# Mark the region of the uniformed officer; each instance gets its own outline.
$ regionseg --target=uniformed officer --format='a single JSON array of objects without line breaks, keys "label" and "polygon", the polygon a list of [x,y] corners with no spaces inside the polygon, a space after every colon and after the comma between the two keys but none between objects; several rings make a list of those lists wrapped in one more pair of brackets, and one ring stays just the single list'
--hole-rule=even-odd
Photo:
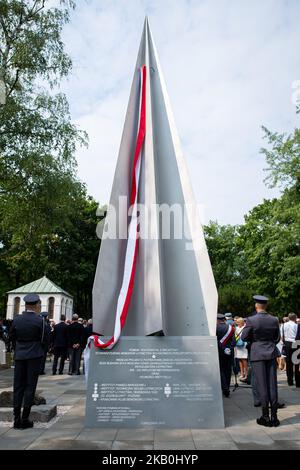
[{"label": "uniformed officer", "polygon": [[234,352],[235,341],[234,332],[234,326],[226,323],[226,319],[224,314],[217,314],[217,329],[216,333],[218,344],[219,360],[220,370],[221,384],[223,395],[228,398],[230,394],[230,386],[232,370],[232,360]]},{"label": "uniformed officer", "polygon": [[[278,426],[280,423],[277,417],[278,401],[277,372],[277,358],[280,354],[276,346],[280,338],[280,332],[278,319],[267,313],[266,309],[268,298],[260,295],[255,295],[253,298],[255,302],[256,315],[247,318],[245,327],[242,333],[242,340],[251,343],[250,356],[250,360],[257,390],[262,408],[262,416],[257,421],[258,425],[268,426]],[[271,407],[271,420],[269,413],[269,404]]]},{"label": "uniformed officer", "polygon": [[[14,390],[14,428],[19,429],[33,428],[33,422],[28,420],[34,399],[42,358],[44,353],[43,348],[43,344],[48,340],[43,318],[38,315],[38,304],[40,300],[38,295],[34,294],[29,294],[24,297],[25,305],[25,311],[20,315],[16,316],[13,322],[10,333],[11,339],[15,346]],[[22,418],[21,417],[21,410],[23,399],[24,399]]]}]

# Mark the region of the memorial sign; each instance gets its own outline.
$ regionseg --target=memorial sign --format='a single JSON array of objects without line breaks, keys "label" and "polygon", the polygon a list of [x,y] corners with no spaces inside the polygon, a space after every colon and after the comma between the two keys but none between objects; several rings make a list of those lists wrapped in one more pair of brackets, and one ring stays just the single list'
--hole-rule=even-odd
[{"label": "memorial sign", "polygon": [[86,427],[151,428],[211,428],[224,427],[223,409],[220,382],[216,337],[153,337],[122,337],[113,350],[109,351],[92,348],[91,353],[86,408]]}]

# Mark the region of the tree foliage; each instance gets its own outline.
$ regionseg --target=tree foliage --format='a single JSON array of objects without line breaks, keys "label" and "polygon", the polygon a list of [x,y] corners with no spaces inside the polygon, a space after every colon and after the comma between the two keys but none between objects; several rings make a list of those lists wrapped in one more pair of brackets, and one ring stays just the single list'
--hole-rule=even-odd
[{"label": "tree foliage", "polygon": [[[60,8],[46,8],[44,0],[27,1],[1,0],[0,5],[0,73],[5,85],[6,101],[0,108],[0,214],[3,221],[4,217],[9,227],[15,219],[29,215],[24,208],[31,209],[33,219],[38,209],[44,212],[44,218],[51,224],[53,220],[49,215],[55,216],[59,212],[52,209],[56,207],[65,208],[60,211],[58,219],[68,217],[68,208],[72,207],[73,192],[72,187],[75,179],[76,163],[74,156],[76,145],[86,144],[86,134],[80,131],[71,122],[68,104],[65,95],[50,92],[59,81],[69,73],[72,65],[71,60],[65,52],[61,37],[62,26],[69,20],[69,4],[63,1]],[[76,191],[79,185],[75,181]],[[40,226],[40,219],[35,226]]]},{"label": "tree foliage", "polygon": [[[61,36],[62,27],[69,21],[70,10],[75,6],[73,2],[61,1],[57,8],[49,8],[44,0],[17,1],[13,0],[0,0],[0,78],[5,86],[5,101],[0,106],[0,285],[3,309],[6,291],[48,273],[56,283],[62,281],[62,287],[69,288],[79,306],[81,301],[77,296],[85,289],[91,290],[91,274],[95,267],[95,259],[91,252],[91,244],[99,250],[99,242],[96,236],[96,214],[90,214],[95,207],[95,202],[87,198],[85,186],[77,179],[75,153],[77,145],[87,145],[87,136],[72,123],[66,97],[55,89],[62,79],[68,75],[72,66],[72,61],[65,51]],[[75,256],[75,239],[79,245]]]}]

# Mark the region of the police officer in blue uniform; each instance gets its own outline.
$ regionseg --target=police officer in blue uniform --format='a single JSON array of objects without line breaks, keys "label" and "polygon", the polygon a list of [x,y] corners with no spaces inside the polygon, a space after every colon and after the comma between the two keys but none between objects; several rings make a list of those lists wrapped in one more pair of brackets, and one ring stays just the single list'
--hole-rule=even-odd
[{"label": "police officer in blue uniform", "polygon": [[[41,363],[44,353],[43,346],[48,340],[45,328],[44,319],[38,315],[40,297],[35,294],[29,294],[24,297],[25,305],[25,311],[20,315],[16,316],[11,327],[10,336],[15,348],[14,389],[14,428],[19,429],[33,428],[33,422],[29,420],[29,416],[34,399]],[[21,418],[21,409],[23,403],[23,412]]]},{"label": "police officer in blue uniform", "polygon": [[[251,367],[254,377],[257,390],[262,408],[262,416],[257,420],[257,424],[269,427],[273,426],[277,427],[280,423],[277,417],[278,401],[277,372],[277,358],[280,354],[276,346],[280,339],[280,332],[278,319],[267,313],[266,308],[268,298],[260,295],[255,295],[253,298],[255,302],[256,315],[246,318],[246,325],[242,333],[242,340],[251,343],[250,356]],[[269,413],[269,405],[271,408],[271,419]]]},{"label": "police officer in blue uniform", "polygon": [[226,323],[226,318],[224,314],[217,313],[217,328],[216,333],[218,344],[219,361],[221,382],[222,391],[224,396],[228,398],[230,395],[230,386],[232,371],[232,362],[234,354],[235,339],[234,332],[235,330],[233,325]]}]

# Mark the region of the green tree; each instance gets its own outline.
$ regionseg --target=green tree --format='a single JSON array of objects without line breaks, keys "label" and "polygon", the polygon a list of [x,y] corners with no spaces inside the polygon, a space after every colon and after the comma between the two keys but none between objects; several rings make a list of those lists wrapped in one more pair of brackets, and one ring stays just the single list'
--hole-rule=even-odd
[{"label": "green tree", "polygon": [[240,226],[222,225],[212,221],[204,228],[206,242],[218,291],[219,301],[219,311],[222,313],[231,312],[237,315],[245,316],[246,314],[251,312],[251,292],[248,285],[248,271],[242,244],[240,237]]},{"label": "green tree", "polygon": [[24,219],[28,225],[27,242],[45,232],[47,228],[58,222],[65,223],[73,206],[74,197],[82,191],[81,186],[76,180],[76,162],[74,156],[76,145],[86,144],[86,134],[80,131],[71,122],[68,104],[64,94],[54,94],[53,89],[71,70],[71,60],[65,52],[61,37],[62,26],[69,20],[70,7],[74,6],[72,2],[62,1],[60,8],[46,8],[44,0],[27,1],[1,0],[0,5],[0,73],[5,86],[5,103],[0,106],[0,209],[1,223],[5,223],[5,227],[13,228],[14,236],[24,237],[24,226],[19,222]]},{"label": "green tree", "polygon": [[239,241],[239,226],[223,225],[218,224],[216,221],[211,221],[208,225],[204,227],[205,237],[213,269],[215,280],[218,287],[222,287],[231,283],[236,283],[243,282],[247,276],[247,272],[242,247]]},{"label": "green tree", "polygon": [[299,192],[300,186],[300,129],[295,129],[293,133],[288,135],[285,133],[272,132],[263,126],[264,138],[267,139],[270,148],[262,148],[261,153],[265,156],[268,166],[265,171],[268,173],[265,181],[269,187],[273,187],[278,186],[284,189],[285,188],[297,187]]},{"label": "green tree", "polygon": [[270,309],[281,316],[291,310],[300,312],[300,300],[299,296],[300,284],[300,133],[299,129],[295,129],[294,133],[289,135],[273,133],[263,128],[270,147],[262,150],[268,165],[267,169],[268,175],[266,181],[271,187],[278,186],[282,188],[282,195],[278,199],[266,200],[251,210],[245,217],[245,223],[241,228],[241,238],[249,271],[249,286],[257,292],[265,293],[271,297]]}]

